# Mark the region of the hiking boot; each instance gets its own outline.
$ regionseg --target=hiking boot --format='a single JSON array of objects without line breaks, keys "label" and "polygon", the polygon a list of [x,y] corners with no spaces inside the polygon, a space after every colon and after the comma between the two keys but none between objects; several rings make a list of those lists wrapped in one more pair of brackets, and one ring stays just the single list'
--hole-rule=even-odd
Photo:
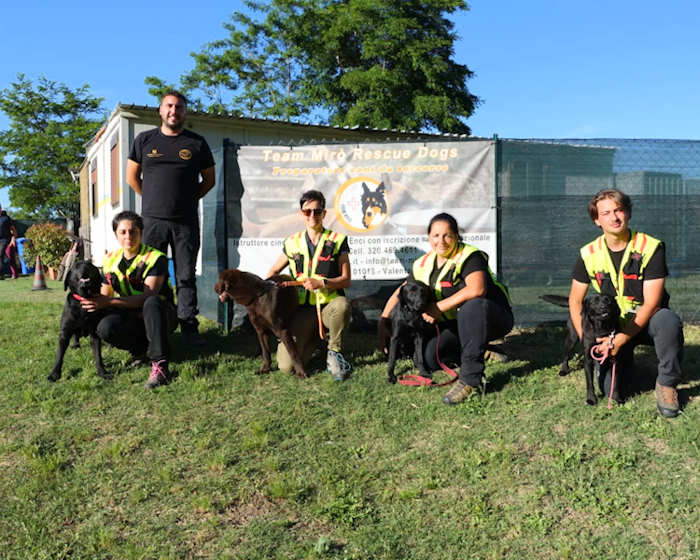
[{"label": "hiking boot", "polygon": [[448,405],[454,405],[460,403],[473,394],[478,394],[478,387],[471,386],[460,380],[458,380],[453,386],[447,394],[443,397],[442,402]]},{"label": "hiking boot", "polygon": [[152,362],[152,369],[145,387],[147,389],[152,389],[158,386],[165,385],[170,381],[170,375],[166,359]]},{"label": "hiking boot", "polygon": [[345,360],[341,353],[332,350],[328,350],[327,357],[327,368],[335,381],[343,381],[346,377],[351,368],[350,364]]},{"label": "hiking boot", "polygon": [[657,404],[657,408],[660,414],[665,417],[670,418],[676,417],[679,413],[679,406],[677,390],[673,387],[663,386],[657,382],[655,388],[655,393]]},{"label": "hiking boot", "polygon": [[190,346],[197,347],[203,347],[207,345],[205,338],[196,330],[182,330],[182,336],[185,343]]}]

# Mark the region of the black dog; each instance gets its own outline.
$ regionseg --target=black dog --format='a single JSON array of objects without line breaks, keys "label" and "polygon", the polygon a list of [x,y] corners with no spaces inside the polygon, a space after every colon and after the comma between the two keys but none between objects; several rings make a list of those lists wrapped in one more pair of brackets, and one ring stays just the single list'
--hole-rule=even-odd
[{"label": "black dog", "polygon": [[80,301],[84,298],[90,298],[99,295],[102,282],[102,277],[97,267],[86,261],[81,261],[74,264],[69,271],[64,282],[64,289],[69,290],[63,310],[61,319],[58,346],[54,364],[48,379],[53,382],[58,380],[61,376],[63,361],[66,350],[72,337],[90,336],[92,349],[96,366],[97,375],[105,379],[112,378],[104,366],[101,353],[101,340],[96,333],[97,325],[104,314],[99,311],[89,313],[82,308]]},{"label": "black dog", "polygon": [[423,354],[424,340],[432,325],[423,320],[422,315],[436,300],[433,290],[426,285],[415,281],[409,281],[400,288],[398,296],[399,302],[392,310],[389,318],[391,325],[391,336],[388,355],[388,381],[395,384],[397,379],[394,373],[396,361],[399,354],[399,348],[404,341],[408,347],[408,341],[412,341],[413,349],[413,361],[421,376],[430,377],[424,365]]},{"label": "black dog", "polygon": [[[582,345],[587,394],[586,401],[588,405],[595,405],[598,401],[594,387],[594,377],[595,367],[594,360],[591,354],[591,348],[597,344],[597,338],[608,337],[619,330],[620,310],[615,298],[607,294],[591,293],[584,298],[581,315],[582,319]],[[570,373],[569,363],[579,338],[569,317],[567,324],[568,331],[564,342],[562,363],[560,368],[559,375],[564,376]],[[568,299],[560,296],[541,296],[546,301],[568,308]],[[619,402],[619,398],[618,381],[613,389],[613,399]]]},{"label": "black dog", "polygon": [[365,228],[369,229],[380,224],[386,218],[387,210],[387,206],[385,197],[386,193],[386,188],[382,181],[374,191],[370,191],[366,184],[362,183],[363,192],[361,199],[363,217],[361,222]]}]

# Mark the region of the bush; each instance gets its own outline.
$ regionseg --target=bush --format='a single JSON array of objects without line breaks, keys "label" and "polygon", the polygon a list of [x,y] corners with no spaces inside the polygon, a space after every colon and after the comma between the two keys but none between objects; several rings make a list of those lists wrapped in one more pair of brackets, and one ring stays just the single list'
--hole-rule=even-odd
[{"label": "bush", "polygon": [[27,229],[26,234],[27,241],[24,246],[25,254],[24,261],[31,266],[35,262],[37,254],[41,257],[42,265],[57,268],[66,252],[70,249],[71,242],[63,228],[56,224],[50,223],[41,223],[33,225]]}]

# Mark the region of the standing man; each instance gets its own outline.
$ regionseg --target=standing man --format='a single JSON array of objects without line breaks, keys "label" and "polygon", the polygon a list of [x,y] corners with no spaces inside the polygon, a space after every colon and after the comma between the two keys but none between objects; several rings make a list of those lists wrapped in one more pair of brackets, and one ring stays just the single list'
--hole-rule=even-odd
[{"label": "standing man", "polygon": [[[681,378],[680,364],[684,343],[681,319],[668,307],[669,296],[665,289],[665,278],[668,274],[663,242],[646,234],[631,230],[628,226],[633,206],[628,195],[616,189],[606,189],[598,192],[589,203],[589,214],[594,224],[602,229],[603,235],[581,248],[579,257],[574,268],[569,300],[570,316],[578,335],[582,339],[582,303],[590,284],[595,291],[615,297],[621,311],[621,330],[615,334],[612,342],[611,355],[617,357],[617,366],[622,374],[620,378],[633,376],[633,348],[639,344],[649,344],[654,346],[659,362],[655,390],[658,412],[665,417],[675,417],[680,412],[676,387]],[[598,382],[602,392],[609,394],[611,379],[610,359],[601,364]],[[608,342],[605,338],[597,342]]]},{"label": "standing man", "polygon": [[170,91],[163,96],[159,109],[162,122],[160,127],[139,134],[134,141],[127,163],[127,182],[135,192],[142,196],[142,214],[144,223],[143,242],[165,254],[170,244],[174,262],[177,296],[178,319],[185,342],[195,346],[203,346],[205,341],[198,331],[198,313],[195,268],[200,242],[198,215],[198,202],[215,184],[214,158],[204,137],[184,128],[187,100],[180,92]]},{"label": "standing man", "polygon": [[6,256],[10,264],[11,273],[13,279],[17,277],[17,271],[14,264],[14,252],[16,249],[16,240],[17,232],[13,222],[5,210],[0,205],[0,279],[4,279],[4,261]]}]

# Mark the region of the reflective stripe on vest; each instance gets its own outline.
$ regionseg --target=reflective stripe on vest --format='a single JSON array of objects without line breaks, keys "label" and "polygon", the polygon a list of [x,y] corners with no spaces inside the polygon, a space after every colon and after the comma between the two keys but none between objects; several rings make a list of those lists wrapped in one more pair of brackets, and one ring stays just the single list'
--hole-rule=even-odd
[{"label": "reflective stripe on vest", "polygon": [[[473,246],[460,242],[457,246],[452,256],[446,260],[438,275],[435,285],[433,288],[438,301],[442,299],[442,291],[444,279],[451,273],[448,284],[453,285],[459,282],[461,270],[467,259],[475,252],[481,252],[487,263],[487,269],[489,274],[497,287],[503,291],[508,301],[510,301],[507,290],[504,285],[499,282],[488,266],[488,255],[482,251]],[[435,265],[437,254],[433,250],[415,261],[413,265],[413,276],[416,280],[430,286],[430,277]],[[454,319],[457,317],[458,308],[454,308],[443,312],[439,320]]]},{"label": "reflective stripe on vest", "polygon": [[[330,258],[335,259],[342,244],[347,236],[324,228],[321,236],[316,246],[313,258],[310,258],[308,247],[304,231],[296,233],[285,239],[284,246],[286,255],[302,254],[303,260],[302,269],[298,271],[296,262],[293,257],[289,257],[289,265],[292,276],[297,280],[302,280],[308,278],[325,278],[316,272],[317,266],[326,241],[331,240],[334,246]],[[308,291],[299,286],[298,291],[299,303],[304,305],[307,301],[314,306],[318,300],[321,304],[327,303],[339,295],[336,290],[323,289]]]},{"label": "reflective stripe on vest", "polygon": [[[630,230],[630,240],[626,247],[620,264],[619,271],[616,272],[603,235],[581,248],[580,253],[593,288],[600,293],[604,291],[617,299],[623,320],[629,314],[634,314],[643,303],[642,290],[645,269],[649,261],[660,244],[660,240],[643,233]],[[633,273],[624,273],[631,259],[639,262],[638,271]]]},{"label": "reflective stripe on vest", "polygon": [[[161,256],[166,256],[162,252],[141,244],[139,251],[131,263],[128,269],[123,273],[120,271],[118,266],[122,259],[124,252],[122,248],[110,253],[105,257],[102,267],[105,276],[115,292],[120,296],[135,295],[142,295],[144,290],[140,290],[130,282],[130,277],[141,265],[142,269],[139,275],[141,279],[140,285],[143,286],[143,280]],[[112,278],[116,279],[117,286],[113,285]],[[169,280],[166,276],[166,284]]]}]

